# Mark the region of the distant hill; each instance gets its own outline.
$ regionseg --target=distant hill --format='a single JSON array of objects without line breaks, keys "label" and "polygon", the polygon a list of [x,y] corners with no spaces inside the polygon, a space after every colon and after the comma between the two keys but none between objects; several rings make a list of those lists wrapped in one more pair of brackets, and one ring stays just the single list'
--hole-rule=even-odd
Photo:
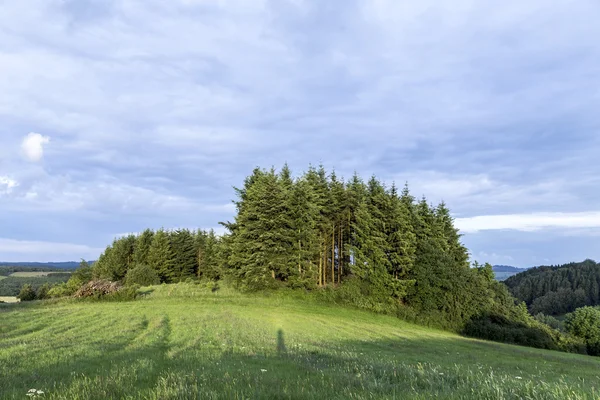
[{"label": "distant hill", "polygon": [[494,265],[493,268],[494,273],[497,280],[502,281],[512,276],[527,270],[524,268],[518,268],[513,266],[501,265]]},{"label": "distant hill", "polygon": [[600,305],[600,264],[589,259],[579,263],[572,263],[556,266],[541,266],[532,268],[510,277],[504,281],[513,295],[518,299],[525,302],[533,314],[540,313],[551,315],[559,315],[574,311],[577,308],[588,305],[593,306]]},{"label": "distant hill", "polygon": [[[80,262],[70,261],[65,262],[44,262],[46,263],[38,262],[0,262],[0,267],[17,267],[40,268],[63,269],[75,269],[79,266]],[[93,261],[88,263],[93,265]]]},{"label": "distant hill", "polygon": [[513,272],[518,273],[522,272],[526,270],[525,268],[520,268],[512,266],[502,265],[494,265],[492,269],[496,272]]}]

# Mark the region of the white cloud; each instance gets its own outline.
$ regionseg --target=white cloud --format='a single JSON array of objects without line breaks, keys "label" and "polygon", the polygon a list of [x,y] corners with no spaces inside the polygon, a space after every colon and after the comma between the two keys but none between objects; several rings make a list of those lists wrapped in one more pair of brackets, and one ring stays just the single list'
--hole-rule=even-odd
[{"label": "white cloud", "polygon": [[488,230],[513,230],[530,232],[545,229],[579,229],[600,228],[600,212],[595,211],[591,212],[563,213],[541,213],[521,214],[499,215],[488,215],[465,218],[457,218],[454,223],[462,232],[471,233]]},{"label": "white cloud", "polygon": [[9,194],[11,193],[13,188],[17,187],[20,184],[15,180],[6,176],[0,176],[0,194]]},{"label": "white cloud", "polygon": [[22,153],[26,160],[32,162],[36,162],[40,161],[43,157],[44,150],[43,146],[50,142],[50,138],[37,133],[30,132],[23,140],[21,146]]}]

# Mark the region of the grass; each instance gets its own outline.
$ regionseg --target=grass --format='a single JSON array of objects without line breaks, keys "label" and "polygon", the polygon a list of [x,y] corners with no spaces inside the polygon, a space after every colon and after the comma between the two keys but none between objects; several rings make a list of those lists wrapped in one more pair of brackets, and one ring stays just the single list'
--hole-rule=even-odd
[{"label": "grass", "polygon": [[35,272],[27,271],[18,271],[20,272],[15,272],[9,275],[12,277],[24,277],[28,278],[35,277],[45,277],[54,274],[61,274],[70,273],[69,271],[51,272],[43,272],[33,271]]},{"label": "grass", "polygon": [[0,275],[0,280],[5,279],[8,277],[6,276]]},{"label": "grass", "polygon": [[0,301],[7,303],[15,303],[19,301],[17,298],[18,297],[8,296],[0,296]]},{"label": "grass", "polygon": [[598,399],[600,383],[600,359],[475,340],[410,324],[391,317],[277,295],[243,295],[226,288],[214,293],[195,285],[178,284],[153,287],[143,299],[124,303],[94,303],[69,300],[0,305],[0,391],[2,399],[21,399],[30,388],[43,389],[46,399],[294,399],[430,399]]}]

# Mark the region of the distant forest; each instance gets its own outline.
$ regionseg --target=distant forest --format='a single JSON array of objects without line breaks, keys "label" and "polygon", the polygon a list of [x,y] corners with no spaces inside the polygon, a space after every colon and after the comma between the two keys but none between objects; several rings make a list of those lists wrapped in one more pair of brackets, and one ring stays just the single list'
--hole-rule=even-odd
[{"label": "distant forest", "polygon": [[543,313],[547,315],[560,315],[574,311],[578,308],[585,306],[595,306],[600,305],[600,264],[588,259],[580,263],[573,263],[557,266],[542,266],[530,269],[513,276],[504,281],[510,291],[516,298],[525,302],[529,308],[532,314]]},{"label": "distant forest", "polygon": [[560,348],[573,351],[571,342],[531,317],[524,305],[517,304],[504,285],[495,280],[491,265],[470,264],[468,251],[463,245],[448,208],[444,203],[432,205],[425,198],[415,199],[407,187],[387,186],[374,176],[365,182],[356,173],[348,182],[322,167],[310,169],[296,178],[285,165],[280,171],[256,168],[235,191],[236,216],[233,221],[222,223],[229,232],[219,237],[213,231],[165,230],[147,230],[140,234],[119,238],[109,245],[91,269],[94,278],[116,281],[169,283],[200,280],[216,282],[226,280],[241,290],[250,291],[292,289],[316,294],[331,301],[395,315],[408,320],[463,332],[472,336],[545,348]]}]

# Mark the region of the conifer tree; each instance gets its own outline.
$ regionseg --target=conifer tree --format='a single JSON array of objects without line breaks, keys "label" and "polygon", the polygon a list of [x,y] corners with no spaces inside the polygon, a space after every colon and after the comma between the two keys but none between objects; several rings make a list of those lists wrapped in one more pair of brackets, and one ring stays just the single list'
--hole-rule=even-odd
[{"label": "conifer tree", "polygon": [[198,273],[198,277],[213,280],[218,280],[220,277],[220,272],[218,256],[218,240],[213,229],[209,231],[199,231],[197,235]]},{"label": "conifer tree", "polygon": [[150,247],[154,236],[154,232],[150,229],[146,229],[136,238],[136,242],[134,247],[133,260],[135,264],[147,264],[147,259]]},{"label": "conifer tree", "polygon": [[271,287],[278,281],[285,281],[292,275],[296,274],[295,261],[291,255],[294,242],[294,233],[291,221],[287,219],[284,190],[274,170],[256,175],[258,179],[244,192],[245,199],[236,218],[234,229],[232,233],[232,252],[229,262],[242,284],[247,287],[255,289]]},{"label": "conifer tree", "polygon": [[170,235],[171,246],[174,256],[174,269],[172,275],[172,281],[183,281],[188,278],[195,277],[198,269],[198,261],[196,251],[196,244],[195,239],[189,230],[185,229],[180,229],[169,233]]},{"label": "conifer tree", "polygon": [[159,229],[155,234],[149,250],[147,261],[148,265],[154,269],[158,274],[162,282],[168,283],[172,282],[178,277],[177,272],[175,269],[175,256],[172,249],[168,233],[163,229]]}]

